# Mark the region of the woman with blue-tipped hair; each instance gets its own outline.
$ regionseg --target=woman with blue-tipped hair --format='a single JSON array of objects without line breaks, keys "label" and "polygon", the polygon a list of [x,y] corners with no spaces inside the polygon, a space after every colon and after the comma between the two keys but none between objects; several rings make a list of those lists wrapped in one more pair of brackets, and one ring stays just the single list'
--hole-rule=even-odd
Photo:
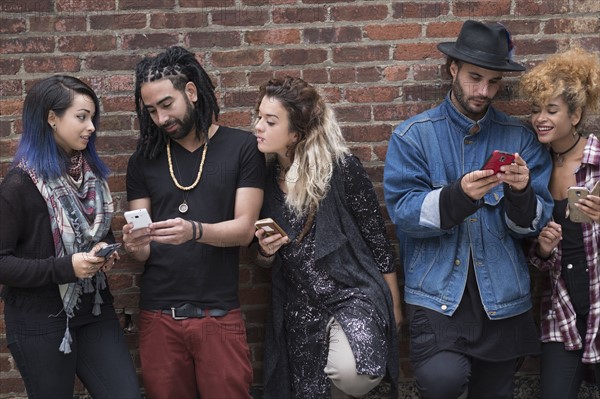
[{"label": "woman with blue-tipped hair", "polygon": [[5,303],[4,313],[8,346],[22,377],[29,397],[72,397],[76,374],[94,398],[141,398],[137,376],[113,305],[105,274],[120,257],[116,252],[105,257],[95,253],[115,241],[111,228],[113,202],[107,183],[108,169],[98,156],[95,147],[99,114],[99,101],[93,90],[78,78],[56,75],[37,82],[26,95],[23,111],[23,132],[12,166],[0,186],[0,282],[4,286],[1,296]]}]

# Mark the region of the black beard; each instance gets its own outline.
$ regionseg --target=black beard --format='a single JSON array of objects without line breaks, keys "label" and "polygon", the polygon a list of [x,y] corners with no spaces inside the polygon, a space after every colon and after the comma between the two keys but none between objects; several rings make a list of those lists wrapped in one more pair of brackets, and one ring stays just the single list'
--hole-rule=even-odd
[{"label": "black beard", "polygon": [[[469,105],[468,100],[469,98],[465,98],[464,93],[461,86],[458,76],[452,84],[452,90],[454,97],[458,103],[463,109],[464,112],[466,112],[466,116],[470,117],[472,119],[476,119],[476,116],[484,115],[488,108],[491,101],[489,98],[484,98],[488,103],[486,107],[482,111],[478,111],[474,109]],[[469,97],[474,98],[476,97]]]},{"label": "black beard", "polygon": [[191,102],[187,101],[187,105],[186,112],[182,121],[176,120],[173,122],[179,126],[174,132],[170,133],[166,131],[164,127],[161,127],[162,132],[166,135],[171,139],[175,140],[179,140],[187,137],[194,127],[196,118],[197,111]]}]

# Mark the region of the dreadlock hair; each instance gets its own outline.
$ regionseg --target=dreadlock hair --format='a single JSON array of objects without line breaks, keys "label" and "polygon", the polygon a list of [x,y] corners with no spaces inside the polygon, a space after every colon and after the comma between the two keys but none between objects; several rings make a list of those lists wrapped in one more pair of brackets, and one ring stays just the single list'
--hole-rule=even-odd
[{"label": "dreadlock hair", "polygon": [[186,83],[191,82],[197,87],[198,99],[194,105],[196,113],[195,123],[196,137],[200,140],[207,138],[208,130],[213,122],[213,116],[216,121],[220,111],[214,91],[215,87],[205,71],[192,53],[180,46],[174,46],[169,48],[164,52],[152,57],[146,57],[137,64],[136,69],[135,96],[136,111],[140,126],[140,138],[138,142],[138,149],[146,159],[155,159],[164,149],[169,137],[152,120],[149,113],[145,108],[141,96],[141,88],[144,83],[152,82],[162,79],[170,79],[175,89],[183,93]]}]

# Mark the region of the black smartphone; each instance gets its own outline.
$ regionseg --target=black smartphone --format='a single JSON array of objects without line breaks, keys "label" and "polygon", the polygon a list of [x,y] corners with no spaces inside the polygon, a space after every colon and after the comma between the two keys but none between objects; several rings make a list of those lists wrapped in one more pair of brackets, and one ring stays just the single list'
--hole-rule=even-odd
[{"label": "black smartphone", "polygon": [[115,244],[110,244],[104,247],[95,253],[95,256],[100,257],[108,258],[109,257],[116,251],[120,248],[121,244],[119,243],[113,243]]}]

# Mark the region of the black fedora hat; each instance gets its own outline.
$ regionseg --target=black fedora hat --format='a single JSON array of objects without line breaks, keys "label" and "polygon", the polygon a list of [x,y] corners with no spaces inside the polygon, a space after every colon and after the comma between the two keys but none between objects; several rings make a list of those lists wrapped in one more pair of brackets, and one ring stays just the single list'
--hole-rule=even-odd
[{"label": "black fedora hat", "polygon": [[462,27],[456,42],[446,42],[438,44],[437,48],[445,54],[451,57],[483,68],[500,71],[524,71],[525,67],[512,61],[511,57],[512,45],[509,33],[504,26],[498,23],[494,24],[486,24],[471,20],[466,20]]}]

